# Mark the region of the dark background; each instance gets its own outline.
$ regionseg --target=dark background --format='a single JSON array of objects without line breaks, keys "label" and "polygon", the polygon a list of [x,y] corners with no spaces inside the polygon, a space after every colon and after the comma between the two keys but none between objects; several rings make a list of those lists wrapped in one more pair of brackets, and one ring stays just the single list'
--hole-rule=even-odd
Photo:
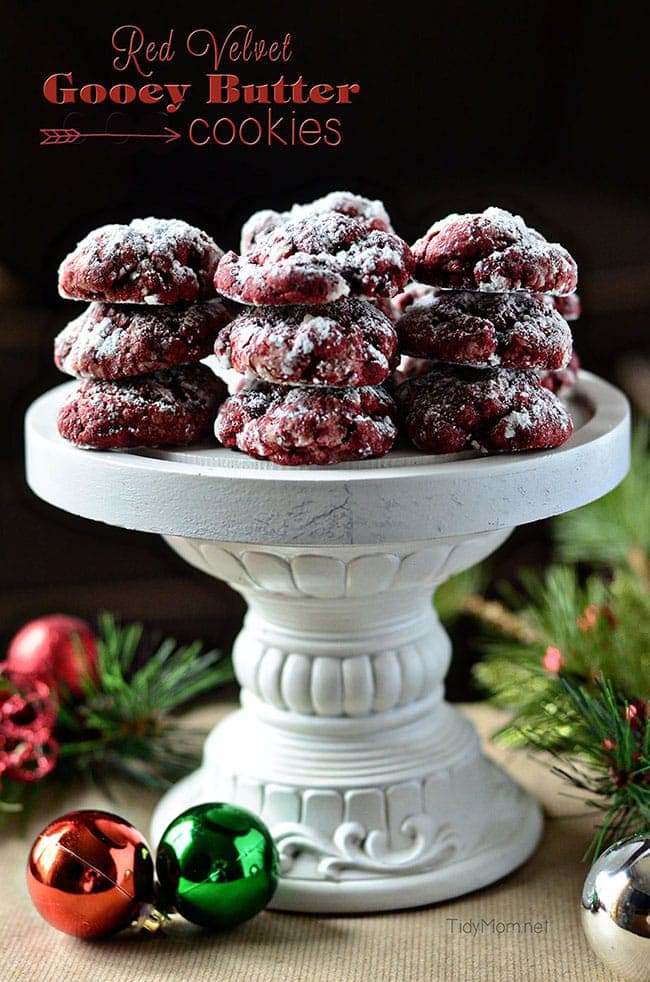
[{"label": "dark background", "polygon": [[[5,135],[0,184],[0,371],[2,378],[2,538],[4,562],[0,575],[0,643],[26,619],[59,608],[91,617],[102,607],[148,621],[183,638],[200,636],[227,649],[239,624],[243,605],[235,593],[185,566],[157,537],[75,519],[35,499],[25,487],[22,472],[22,416],[27,405],[39,393],[62,380],[51,364],[52,337],[77,310],[56,295],[56,269],[63,256],[95,225],[150,214],[181,217],[206,229],[224,248],[236,246],[240,223],[257,207],[283,208],[340,187],[384,199],[397,230],[410,242],[448,211],[480,210],[492,203],[520,212],[531,224],[568,247],[579,261],[584,316],[575,328],[576,345],[585,366],[625,386],[636,401],[642,401],[643,353],[650,296],[648,251],[647,160],[643,151],[647,93],[645,35],[624,6],[600,3],[430,4],[425,16],[405,4],[243,4],[232,9],[210,4],[83,5],[28,2],[3,4],[2,113]],[[240,21],[268,39],[292,32],[294,55],[287,66],[223,66],[248,81],[273,81],[282,71],[289,80],[302,73],[308,82],[358,82],[362,93],[337,113],[343,121],[343,144],[338,147],[193,147],[181,140],[168,146],[103,140],[62,147],[39,147],[39,127],[70,125],[97,131],[126,125],[152,132],[166,123],[182,131],[193,116],[217,117],[222,111],[202,105],[203,77],[210,64],[185,55],[184,39],[191,28],[210,27],[219,38]],[[140,81],[135,73],[114,73],[109,39],[116,25],[138,23],[150,39],[163,40],[174,26],[178,51],[175,62],[155,71],[155,80],[196,83],[193,101],[174,115],[133,110],[109,118],[116,107],[78,105],[66,120],[67,108],[46,104],[40,89],[52,72],[74,72],[75,83]],[[538,564],[549,554],[543,527],[520,528],[496,559],[497,573],[509,575],[520,563]],[[306,108],[303,115],[331,115]]]}]

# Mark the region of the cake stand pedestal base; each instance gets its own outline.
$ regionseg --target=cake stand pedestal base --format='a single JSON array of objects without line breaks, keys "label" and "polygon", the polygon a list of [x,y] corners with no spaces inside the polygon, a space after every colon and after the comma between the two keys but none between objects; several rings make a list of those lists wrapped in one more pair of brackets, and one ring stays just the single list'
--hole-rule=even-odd
[{"label": "cake stand pedestal base", "polygon": [[[355,913],[410,908],[451,899],[493,883],[517,868],[534,852],[542,832],[542,816],[538,804],[491,762],[477,754],[464,770],[459,767],[452,778],[443,773],[438,775],[439,789],[454,801],[455,810],[461,817],[460,828],[474,834],[474,842],[455,841],[450,829],[446,854],[444,834],[435,845],[433,827],[442,827],[451,810],[438,806],[440,826],[432,815],[430,826],[425,815],[420,816],[420,829],[402,822],[402,833],[412,848],[390,858],[385,847],[385,833],[378,832],[373,838],[379,849],[379,863],[366,854],[371,841],[361,823],[352,823],[347,830],[340,824],[336,842],[319,830],[323,820],[314,816],[315,826],[289,824],[285,830],[280,822],[274,832],[286,858],[284,874],[269,908],[296,912]],[[232,796],[221,793],[218,779],[211,791],[203,768],[178,783],[161,801],[152,828],[152,836],[192,804],[205,800],[232,800]],[[295,848],[309,851],[314,858],[311,870],[304,876],[291,869],[292,859],[288,851],[295,833]],[[482,789],[481,796],[489,805],[482,815],[478,810],[476,785]],[[386,802],[400,794],[399,785],[387,788]],[[335,848],[338,854],[334,860],[327,857]],[[428,779],[429,790],[436,779],[435,774]],[[427,869],[429,853],[434,868]],[[468,815],[472,815],[472,828],[468,828]],[[478,782],[468,788],[466,781]],[[318,876],[318,864],[324,872]],[[409,789],[404,789],[408,801]]]},{"label": "cake stand pedestal base", "polygon": [[477,562],[503,542],[510,529],[374,547],[305,548],[256,546],[172,537],[166,539],[183,558],[208,573],[226,578],[248,600],[249,612],[234,649],[234,666],[243,690],[241,709],[217,725],[207,740],[201,769],[172,789],[157,807],[151,832],[155,842],[175,815],[200,801],[233,801],[259,814],[269,826],[280,853],[282,877],[271,906],[281,909],[332,912],[394,909],[439,901],[473,890],[508,873],[528,857],[540,836],[541,817],[536,803],[482,754],[474,727],[443,700],[443,684],[452,648],[431,604],[432,590],[446,577]]},{"label": "cake stand pedestal base", "polygon": [[248,602],[248,613],[234,650],[235,671],[242,687],[242,708],[216,726],[206,742],[202,767],[163,797],[154,816],[152,837],[156,842],[167,823],[186,807],[205,800],[231,800],[260,814],[271,828],[281,856],[282,874],[273,905],[281,909],[343,913],[417,906],[453,897],[497,880],[526,859],[538,840],[542,821],[536,803],[481,754],[475,729],[442,699],[451,646],[431,604],[432,593],[447,577],[482,560],[502,543],[513,527],[579,507],[615,488],[629,467],[629,409],[623,395],[601,379],[584,372],[567,401],[575,431],[568,443],[551,451],[481,457],[473,453],[432,457],[399,446],[384,458],[325,467],[276,467],[215,446],[100,453],[81,451],[59,438],[55,416],[70,387],[63,385],[36,400],[26,417],[27,476],[31,488],[45,500],[72,513],[124,527],[162,534],[185,561],[237,588]]}]

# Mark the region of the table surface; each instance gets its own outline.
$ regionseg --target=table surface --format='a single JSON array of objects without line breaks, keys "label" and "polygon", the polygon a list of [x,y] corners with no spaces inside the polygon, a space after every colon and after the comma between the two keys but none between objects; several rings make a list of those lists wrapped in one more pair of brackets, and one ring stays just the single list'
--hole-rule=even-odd
[{"label": "table surface", "polygon": [[[144,982],[170,979],[263,982],[367,981],[446,982],[503,982],[518,979],[534,982],[586,979],[601,982],[614,978],[592,955],[580,926],[579,899],[587,867],[581,860],[597,816],[577,800],[561,795],[569,787],[552,775],[542,761],[523,751],[503,750],[487,740],[501,720],[499,713],[483,705],[461,707],[479,728],[488,753],[538,798],[546,812],[545,834],[537,852],[523,867],[498,883],[457,900],[411,911],[363,916],[298,915],[267,911],[227,934],[211,935],[175,917],[164,937],[148,938],[126,933],[100,942],[86,942],[58,933],[45,924],[31,906],[24,883],[24,867],[30,843],[41,828],[60,813],[80,807],[100,807],[120,813],[146,832],[156,797],[126,785],[117,785],[115,801],[108,802],[98,791],[63,788],[40,803],[25,837],[0,831],[0,867],[3,888],[0,894],[0,979],[4,982],[64,982],[74,979],[102,982]],[[187,717],[188,725],[208,727],[233,706],[221,704],[195,710]]]}]

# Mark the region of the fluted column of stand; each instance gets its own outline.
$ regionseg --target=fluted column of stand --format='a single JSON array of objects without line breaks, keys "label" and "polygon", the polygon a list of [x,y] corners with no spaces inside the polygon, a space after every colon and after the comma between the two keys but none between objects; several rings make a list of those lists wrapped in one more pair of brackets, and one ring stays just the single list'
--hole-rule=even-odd
[{"label": "fluted column of stand", "polygon": [[[452,574],[484,558],[507,537],[509,529],[469,536],[369,547],[266,547],[172,538],[168,542],[190,563],[227,581],[244,595],[250,608],[234,649],[235,670],[242,687],[242,708],[217,725],[206,742],[203,766],[194,779],[193,794],[197,799],[224,798],[260,813],[271,829],[281,854],[283,879],[274,905],[281,908],[324,910],[381,909],[442,899],[494,879],[494,863],[513,868],[512,852],[524,858],[539,832],[538,809],[506,776],[483,757],[474,728],[444,700],[443,683],[452,646],[431,604],[432,588]],[[482,866],[471,861],[483,853]]]}]

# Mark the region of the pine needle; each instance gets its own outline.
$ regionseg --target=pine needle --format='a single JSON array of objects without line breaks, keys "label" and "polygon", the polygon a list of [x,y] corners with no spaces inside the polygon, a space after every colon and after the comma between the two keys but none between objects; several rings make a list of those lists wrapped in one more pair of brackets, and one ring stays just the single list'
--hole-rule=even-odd
[{"label": "pine needle", "polygon": [[[59,746],[57,766],[49,777],[38,783],[40,791],[50,782],[80,776],[93,782],[109,796],[111,779],[118,775],[143,787],[163,789],[198,766],[205,733],[180,727],[173,714],[195,698],[234,680],[231,662],[215,650],[203,652],[200,641],[180,647],[174,639],[164,639],[152,647],[152,640],[140,623],[119,626],[112,614],[104,612],[98,618],[99,637],[97,679],[81,679],[82,697],[74,702],[69,695],[60,702],[55,733]],[[21,809],[37,786],[5,782],[2,787],[1,816],[7,817]]]},{"label": "pine needle", "polygon": [[[650,828],[650,727],[647,716],[650,699],[650,455],[648,451],[649,421],[638,422],[633,433],[631,470],[623,482],[605,497],[553,520],[553,530],[561,563],[545,572],[521,571],[519,588],[503,584],[499,601],[472,595],[461,606],[481,623],[485,637],[481,641],[482,660],[474,668],[474,675],[493,703],[508,711],[510,719],[494,736],[503,743],[544,751],[553,757],[553,770],[588,798],[586,802],[604,814],[585,857],[595,856],[615,837]],[[585,566],[593,571],[585,579]]]},{"label": "pine needle", "polygon": [[647,583],[650,579],[650,455],[648,451],[650,424],[649,420],[640,420],[633,431],[631,467],[627,476],[612,492],[586,506],[555,518],[553,525],[560,558],[569,563],[590,563],[595,565],[628,567]]}]

